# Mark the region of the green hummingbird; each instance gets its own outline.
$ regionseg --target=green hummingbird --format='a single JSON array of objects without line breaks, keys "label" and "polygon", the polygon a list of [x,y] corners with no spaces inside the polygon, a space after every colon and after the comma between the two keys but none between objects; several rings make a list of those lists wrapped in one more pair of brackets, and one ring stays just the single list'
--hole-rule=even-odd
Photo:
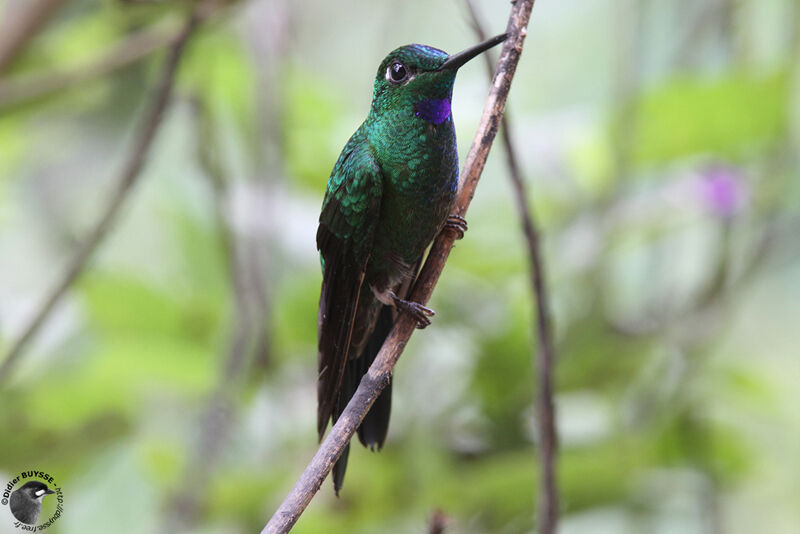
[{"label": "green hummingbird", "polygon": [[[429,46],[414,44],[395,49],[380,63],[374,83],[373,97],[369,115],[345,145],[331,173],[322,207],[316,239],[320,253],[323,275],[318,318],[318,432],[321,441],[329,421],[336,422],[376,356],[400,312],[413,316],[419,328],[427,327],[434,312],[423,305],[406,300],[426,248],[445,226],[453,228],[460,237],[467,228],[463,218],[450,214],[458,187],[458,157],[451,108],[452,91],[458,67],[507,38],[505,33],[453,55]],[[391,383],[383,391],[358,428],[358,438],[364,446],[381,449],[387,435],[391,401]],[[342,487],[349,450],[349,444],[332,470],[335,493]]]}]

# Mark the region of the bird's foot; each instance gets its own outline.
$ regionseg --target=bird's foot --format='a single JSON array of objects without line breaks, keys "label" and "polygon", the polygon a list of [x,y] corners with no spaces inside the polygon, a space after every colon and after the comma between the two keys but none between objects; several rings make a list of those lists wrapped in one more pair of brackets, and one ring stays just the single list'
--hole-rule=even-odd
[{"label": "bird's foot", "polygon": [[417,328],[423,329],[432,323],[429,317],[435,315],[435,312],[419,303],[402,299],[389,289],[378,290],[375,286],[370,286],[375,297],[383,304],[389,306],[393,306],[397,309],[409,315],[416,320]]},{"label": "bird's foot", "polygon": [[468,229],[467,222],[465,218],[456,214],[452,214],[448,216],[443,229],[450,230],[454,232],[455,238],[457,240],[462,239],[465,233]]},{"label": "bird's foot", "polygon": [[417,322],[416,328],[423,329],[432,323],[429,317],[435,315],[435,311],[416,302],[404,300],[393,295],[393,302],[395,307],[399,310],[412,316]]}]

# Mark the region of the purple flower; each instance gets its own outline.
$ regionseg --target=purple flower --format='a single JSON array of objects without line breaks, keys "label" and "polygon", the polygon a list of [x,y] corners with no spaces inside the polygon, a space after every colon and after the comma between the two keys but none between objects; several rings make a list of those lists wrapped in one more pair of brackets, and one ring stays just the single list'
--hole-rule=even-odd
[{"label": "purple flower", "polygon": [[748,195],[744,178],[739,170],[733,167],[715,164],[701,171],[699,177],[699,196],[704,207],[710,212],[718,217],[729,218],[740,212],[746,204]]}]

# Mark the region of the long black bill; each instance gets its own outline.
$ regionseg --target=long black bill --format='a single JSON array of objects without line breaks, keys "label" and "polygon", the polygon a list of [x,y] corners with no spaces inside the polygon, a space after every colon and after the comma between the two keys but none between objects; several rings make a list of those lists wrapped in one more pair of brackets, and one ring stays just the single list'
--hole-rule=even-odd
[{"label": "long black bill", "polygon": [[445,61],[437,70],[457,69],[478,55],[502,42],[508,37],[507,33],[496,36],[456,54],[450,55]]}]

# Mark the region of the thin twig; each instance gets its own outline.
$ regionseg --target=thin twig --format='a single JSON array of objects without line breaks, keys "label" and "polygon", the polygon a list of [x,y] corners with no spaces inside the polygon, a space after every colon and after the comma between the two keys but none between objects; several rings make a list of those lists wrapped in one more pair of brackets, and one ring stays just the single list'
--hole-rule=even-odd
[{"label": "thin twig", "polygon": [[37,32],[40,27],[46,22],[64,0],[37,0],[28,2],[12,2],[7,4],[0,29],[0,73],[6,69],[24,48],[26,44]]},{"label": "thin twig", "polygon": [[69,70],[27,75],[20,78],[0,81],[0,108],[6,108],[43,97],[106,74],[142,59],[175,41],[177,35],[183,31],[180,27],[176,28],[172,23],[158,23],[154,27],[139,31],[125,38],[98,57],[82,65]]},{"label": "thin twig", "polygon": [[32,339],[56,305],[83,271],[93,253],[108,233],[116,219],[123,204],[140,174],[148,152],[161,122],[171,94],[178,65],[186,43],[198,23],[198,9],[194,9],[189,16],[182,31],[176,37],[170,50],[156,90],[144,113],[136,133],[130,154],[124,164],[116,188],[112,193],[101,217],[84,240],[78,247],[56,284],[47,296],[21,335],[12,345],[0,367],[0,383],[8,377],[13,366],[19,358],[28,342]]},{"label": "thin twig", "polygon": [[208,398],[200,420],[198,436],[194,443],[195,447],[186,466],[178,492],[167,498],[165,519],[161,531],[165,533],[192,529],[196,524],[204,491],[222,456],[223,449],[228,441],[236,411],[236,394],[248,367],[248,358],[256,347],[254,331],[259,330],[258,320],[251,312],[248,304],[250,289],[247,285],[247,267],[242,260],[235,233],[225,214],[225,200],[229,197],[228,185],[219,150],[220,146],[214,134],[215,130],[207,105],[198,97],[191,100],[195,112],[196,152],[200,168],[210,184],[213,195],[215,219],[221,246],[226,258],[234,309],[231,321],[232,334],[221,366],[217,385]]},{"label": "thin twig", "polygon": [[450,520],[442,510],[435,509],[429,518],[428,525],[428,534],[443,534],[450,522]]},{"label": "thin twig", "polygon": [[542,466],[539,513],[539,533],[544,534],[553,534],[557,529],[559,500],[556,477],[557,436],[556,432],[553,383],[553,372],[556,355],[546,279],[541,250],[541,240],[534,219],[527,206],[526,187],[520,173],[515,149],[510,136],[508,123],[504,115],[501,133],[506,152],[510,174],[528,248],[530,264],[530,278],[537,308],[537,323],[539,352],[537,362],[539,375],[538,410],[539,435]]},{"label": "thin twig", "polygon": [[[514,189],[516,201],[529,254],[531,288],[537,311],[537,326],[534,333],[539,345],[537,364],[538,368],[538,417],[540,448],[541,476],[539,506],[539,533],[550,534],[556,532],[558,519],[558,493],[556,477],[557,436],[555,425],[555,412],[553,400],[553,368],[556,355],[554,344],[548,294],[544,270],[538,230],[532,213],[527,202],[526,185],[522,176],[516,149],[511,137],[508,112],[502,118],[501,138],[506,152],[509,175]],[[472,0],[465,0],[472,20],[472,26],[479,40],[486,40],[486,33]],[[491,55],[484,54],[489,76],[492,76],[493,68]]]},{"label": "thin twig", "polygon": [[[277,185],[284,180],[286,167],[285,156],[286,123],[285,118],[286,101],[281,90],[282,84],[286,77],[285,58],[289,55],[293,28],[294,5],[291,0],[274,0],[270,2],[251,2],[246,8],[245,40],[257,71],[256,90],[256,129],[248,145],[252,166],[253,179],[250,186],[259,187],[270,203],[275,202]],[[248,376],[257,382],[271,364],[272,327],[270,318],[272,313],[272,286],[275,282],[273,260],[267,255],[280,247],[273,233],[281,216],[279,209],[267,209],[261,215],[269,231],[250,233],[243,260],[249,267],[250,297],[259,326],[252,372]]]},{"label": "thin twig", "polygon": [[[415,321],[404,313],[399,318],[352,398],[296,484],[262,531],[267,534],[286,533],[293,526],[318,490],[374,401],[390,380],[393,369],[415,327]],[[472,199],[498,128],[510,87],[521,53],[534,0],[518,0],[513,4],[507,28],[509,36],[503,47],[477,132],[464,165],[454,212],[463,217]],[[411,300],[424,304],[428,302],[457,236],[449,230],[436,238],[411,294]]]},{"label": "thin twig", "polygon": [[[45,97],[107,74],[143,59],[178,40],[185,30],[184,25],[175,25],[173,21],[165,21],[131,34],[110,47],[109,51],[105,52],[81,65],[65,70],[57,70],[53,72],[30,74],[11,79],[0,79],[0,110]],[[228,0],[207,1],[197,6],[194,12],[198,23],[202,22],[232,2]]]}]

